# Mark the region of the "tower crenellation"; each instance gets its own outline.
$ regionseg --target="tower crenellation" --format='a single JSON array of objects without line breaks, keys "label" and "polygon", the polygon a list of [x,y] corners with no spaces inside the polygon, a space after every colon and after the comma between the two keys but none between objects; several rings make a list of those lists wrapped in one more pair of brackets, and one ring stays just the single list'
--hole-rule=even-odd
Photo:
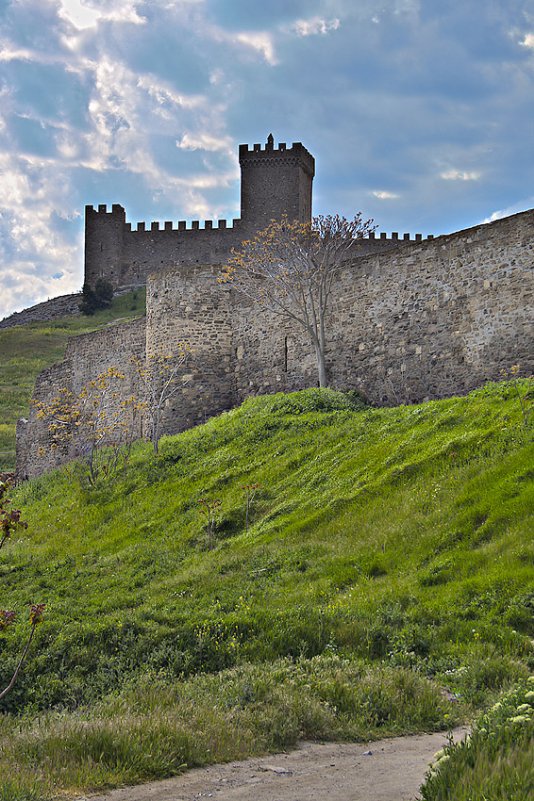
[{"label": "tower crenellation", "polygon": [[239,158],[241,170],[241,218],[245,224],[251,224],[258,228],[264,228],[273,219],[278,219],[285,214],[290,218],[306,222],[311,221],[312,201],[312,184],[315,172],[315,160],[301,142],[294,142],[289,149],[283,141],[276,147],[271,133],[264,147],[259,144],[254,144],[251,149],[246,143],[239,146]]}]

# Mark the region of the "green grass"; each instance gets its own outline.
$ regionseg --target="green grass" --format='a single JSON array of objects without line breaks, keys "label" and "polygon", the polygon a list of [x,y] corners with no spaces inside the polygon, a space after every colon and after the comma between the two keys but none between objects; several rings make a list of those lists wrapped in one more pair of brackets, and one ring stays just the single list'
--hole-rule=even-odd
[{"label": "green grass", "polygon": [[[532,443],[510,384],[492,384],[465,397],[391,409],[370,409],[351,396],[322,389],[250,399],[240,407],[180,436],[164,438],[157,458],[143,442],[135,447],[127,469],[89,492],[80,482],[74,466],[21,486],[12,500],[23,509],[30,528],[0,554],[3,603],[22,611],[28,601],[47,602],[47,617],[15,690],[5,700],[0,746],[0,775],[20,776],[19,788],[0,783],[1,800],[45,797],[66,788],[79,791],[174,774],[181,767],[289,746],[299,737],[356,739],[443,728],[492,702],[501,691],[526,678],[534,663],[532,646],[534,582]],[[1,636],[0,687],[13,670],[27,627],[22,618],[13,630]],[[198,498],[221,499],[216,535],[206,532]],[[260,483],[248,533],[244,527],[244,484]],[[445,686],[460,698],[451,704],[441,693]]]},{"label": "green grass", "polygon": [[48,323],[33,323],[0,330],[0,471],[13,469],[15,462],[15,430],[17,418],[28,414],[30,399],[36,377],[42,370],[63,358],[67,342],[70,337],[95,330],[115,321],[132,319],[145,313],[145,290],[141,289],[136,292],[114,297],[111,308],[96,313],[92,316],[70,315]]}]

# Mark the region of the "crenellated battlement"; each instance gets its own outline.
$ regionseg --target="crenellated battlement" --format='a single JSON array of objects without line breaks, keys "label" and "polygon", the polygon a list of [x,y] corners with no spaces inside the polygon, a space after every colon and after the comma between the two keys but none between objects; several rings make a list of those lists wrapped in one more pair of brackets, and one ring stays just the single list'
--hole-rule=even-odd
[{"label": "crenellated battlement", "polygon": [[90,215],[125,216],[125,209],[119,204],[112,204],[109,210],[107,204],[99,204],[96,208],[92,205],[86,205],[85,210],[86,216]]},{"label": "crenellated battlement", "polygon": [[239,147],[239,159],[241,167],[258,166],[269,164],[281,164],[286,163],[298,166],[313,178],[315,171],[315,162],[314,158],[301,142],[295,142],[288,148],[285,142],[281,142],[275,148],[273,135],[269,134],[265,147],[258,143],[251,146],[242,143]]},{"label": "crenellated battlement", "polygon": [[142,221],[133,224],[129,222],[125,223],[125,231],[135,233],[183,232],[208,231],[218,231],[225,230],[229,231],[235,229],[239,226],[240,219],[234,219],[229,222],[225,219],[207,220],[201,221],[197,220],[187,221],[183,220],[177,221],[152,221],[149,223]]},{"label": "crenellated battlement", "polygon": [[311,220],[312,183],[315,170],[314,158],[300,142],[294,142],[289,148],[284,142],[275,147],[273,135],[269,134],[266,144],[240,145],[239,154],[241,169],[241,214],[239,218],[214,220],[127,222],[125,209],[120,204],[91,206],[85,207],[85,281],[93,286],[100,276],[111,282],[116,290],[145,284],[148,274],[169,266],[190,263],[224,263],[236,247],[269,224],[272,219],[280,219],[284,216],[306,222]]},{"label": "crenellated battlement", "polygon": [[374,232],[370,232],[368,236],[371,241],[396,243],[409,242],[420,242],[424,239],[431,240],[435,237],[432,235],[428,235],[424,238],[422,234],[417,233],[413,236],[409,233],[403,233],[401,238],[398,232],[393,232],[389,235],[383,231],[378,235]]}]

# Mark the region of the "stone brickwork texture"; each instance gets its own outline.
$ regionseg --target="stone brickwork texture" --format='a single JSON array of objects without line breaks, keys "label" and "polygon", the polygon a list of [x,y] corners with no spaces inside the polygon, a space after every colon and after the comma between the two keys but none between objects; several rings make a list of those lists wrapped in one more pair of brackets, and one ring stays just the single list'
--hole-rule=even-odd
[{"label": "stone brickwork texture", "polygon": [[[498,379],[500,371],[520,362],[524,371],[534,371],[532,312],[534,293],[534,210],[485,225],[374,255],[363,255],[346,264],[340,275],[334,294],[329,325],[328,367],[331,386],[358,390],[375,403],[395,404],[464,393],[490,379]],[[234,315],[235,372],[238,401],[250,394],[302,388],[316,384],[316,368],[310,348],[301,331],[243,302]]]}]

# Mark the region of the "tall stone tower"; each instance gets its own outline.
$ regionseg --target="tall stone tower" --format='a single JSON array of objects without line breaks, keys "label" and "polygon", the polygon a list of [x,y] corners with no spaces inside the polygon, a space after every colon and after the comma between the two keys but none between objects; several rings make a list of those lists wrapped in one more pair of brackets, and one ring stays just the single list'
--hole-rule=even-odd
[{"label": "tall stone tower", "polygon": [[259,144],[254,144],[251,151],[246,143],[239,146],[239,158],[241,169],[241,219],[244,226],[256,229],[264,228],[273,219],[279,219],[284,213],[291,219],[307,222],[311,220],[312,196],[312,183],[315,171],[315,159],[300,142],[293,143],[289,149],[285,143],[280,143],[276,149],[271,133],[264,148]]}]

